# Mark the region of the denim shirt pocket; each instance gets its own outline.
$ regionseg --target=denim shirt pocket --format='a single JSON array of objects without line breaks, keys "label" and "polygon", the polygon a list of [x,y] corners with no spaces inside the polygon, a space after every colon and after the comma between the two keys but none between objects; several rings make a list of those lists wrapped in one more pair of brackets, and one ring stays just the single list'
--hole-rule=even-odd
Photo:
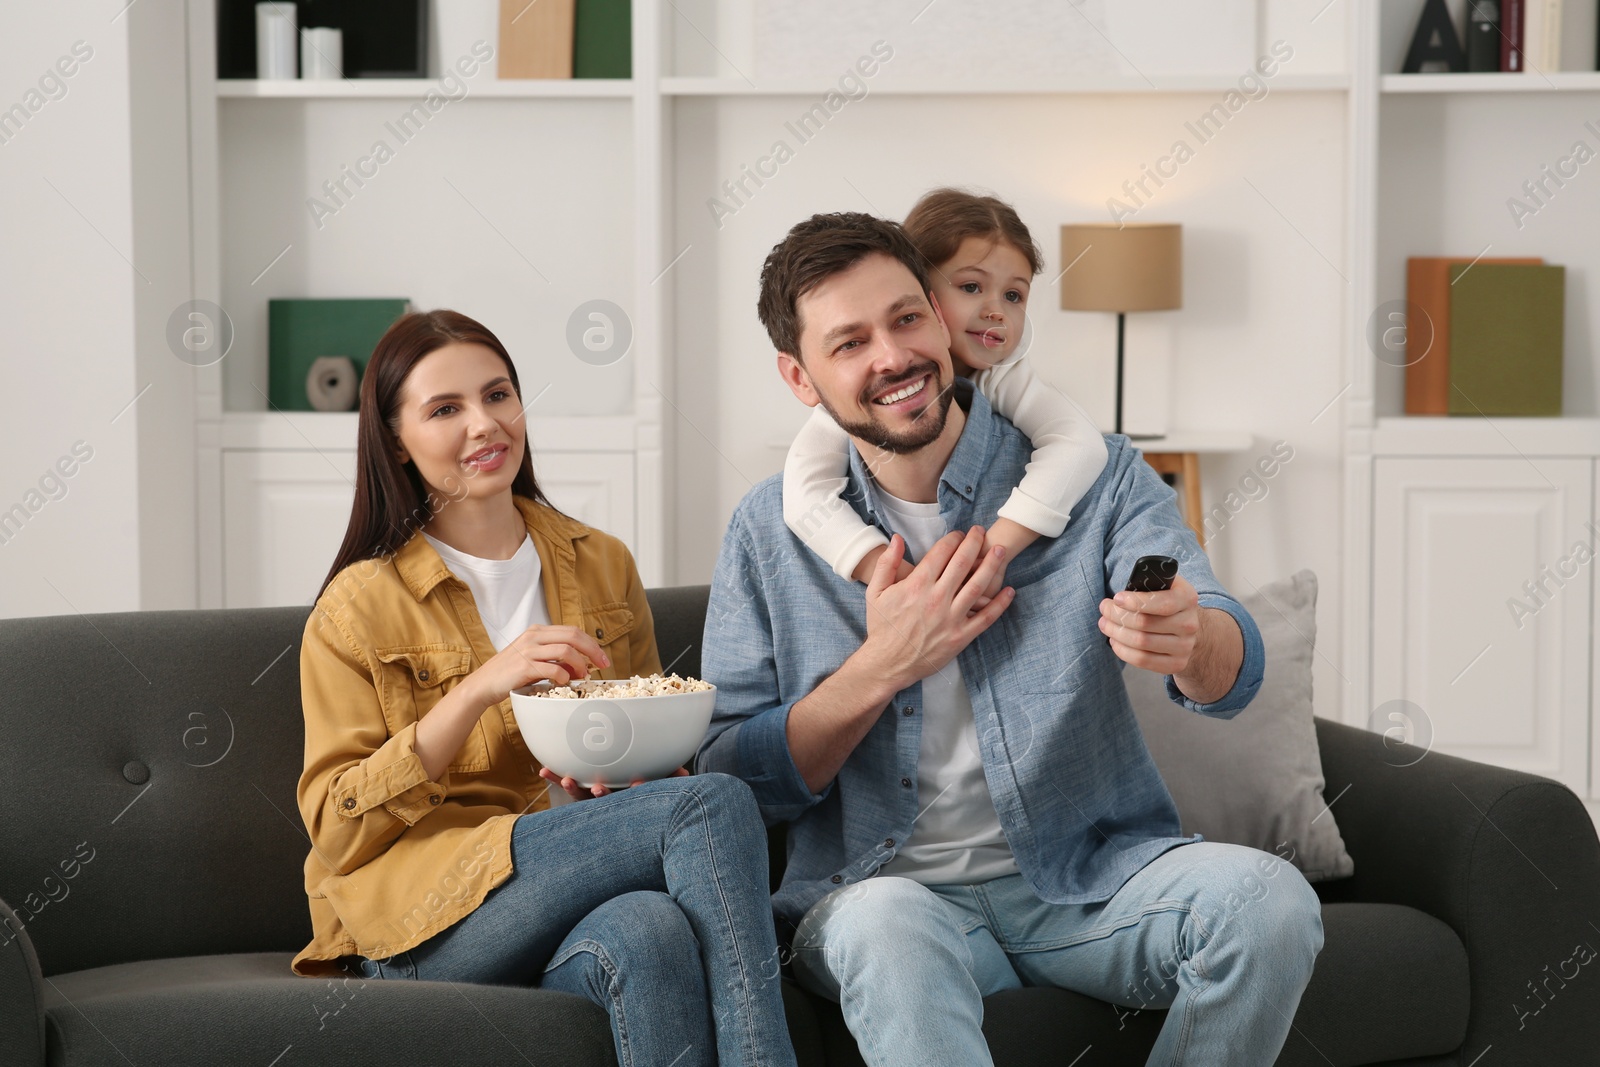
[{"label": "denim shirt pocket", "polygon": [[[421,719],[472,669],[472,650],[466,647],[446,643],[378,649],[380,702],[391,736]],[[487,740],[481,716],[447,767],[451,773],[482,773],[490,768]]]}]

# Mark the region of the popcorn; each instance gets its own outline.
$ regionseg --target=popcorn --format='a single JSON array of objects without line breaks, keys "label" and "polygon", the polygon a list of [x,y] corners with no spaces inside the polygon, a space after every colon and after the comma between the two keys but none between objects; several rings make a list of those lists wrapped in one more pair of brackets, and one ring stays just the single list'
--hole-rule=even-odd
[{"label": "popcorn", "polygon": [[674,695],[684,693],[713,690],[713,685],[697,679],[680,677],[676,673],[669,675],[634,676],[628,679],[613,681],[596,679],[572,681],[569,685],[534,691],[530,695],[553,699],[620,698]]}]

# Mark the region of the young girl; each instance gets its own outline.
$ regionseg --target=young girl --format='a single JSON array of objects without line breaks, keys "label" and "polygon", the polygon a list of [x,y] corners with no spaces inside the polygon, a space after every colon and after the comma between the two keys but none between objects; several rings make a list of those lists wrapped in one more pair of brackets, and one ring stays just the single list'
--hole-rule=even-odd
[{"label": "young girl", "polygon": [[621,542],[550,508],[534,478],[516,369],[501,342],[485,327],[453,311],[405,315],[379,340],[360,385],[355,506],[345,538],[305,630],[301,658],[306,753],[297,799],[312,845],[304,870],[315,938],[293,961],[297,973],[536,986],[582,995],[608,1010],[620,1064],[794,1065],[776,971],[765,833],[750,787],[728,775],[675,776],[596,798],[568,778],[558,783],[581,802],[550,808],[544,782],[556,777],[532,758],[511,715],[508,692],[536,681],[659,672],[650,608],[631,556]]},{"label": "young girl", "polygon": [[[920,252],[933,265],[931,292],[951,335],[951,354],[955,372],[970,378],[993,406],[1032,440],[1035,449],[1027,471],[988,532],[984,554],[1003,544],[1005,564],[1040,536],[1057,537],[1066,526],[1071,509],[1095,482],[1105,465],[1107,452],[1102,436],[1069,398],[1037,377],[1019,349],[1031,281],[1042,269],[1040,250],[1012,207],[997,199],[943,187],[922,196],[901,226]],[[790,447],[783,478],[785,521],[793,532],[840,575],[866,583],[889,540],[878,528],[868,525],[840,498],[848,468],[849,438],[819,404]],[[1004,586],[1004,567],[989,589],[991,596]],[[910,573],[911,564],[901,561],[900,578]]]}]

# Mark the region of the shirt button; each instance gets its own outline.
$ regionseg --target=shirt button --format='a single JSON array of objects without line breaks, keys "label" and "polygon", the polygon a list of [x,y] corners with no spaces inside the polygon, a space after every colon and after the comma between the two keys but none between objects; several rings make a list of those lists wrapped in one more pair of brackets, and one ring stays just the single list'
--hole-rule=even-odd
[{"label": "shirt button", "polygon": [[969,494],[973,493],[973,485],[966,485],[966,493]]},{"label": "shirt button", "polygon": [[902,708],[903,716],[912,716],[914,712],[913,706],[907,705]]},{"label": "shirt button", "polygon": [[418,679],[422,681],[427,681],[430,677],[430,671],[427,669],[423,669],[418,672]]},{"label": "shirt button", "polygon": [[830,879],[832,883],[836,884],[841,883],[843,879],[841,875],[835,874]]},{"label": "shirt button", "polygon": [[893,848],[895,844],[895,840],[891,837],[885,839],[883,847],[888,848]]},{"label": "shirt button", "polygon": [[902,777],[900,781],[901,786],[908,788],[912,786],[912,780],[908,777]]},{"label": "shirt button", "polygon": [[603,639],[604,633],[603,629],[598,628],[595,632],[597,639]]},{"label": "shirt button", "polygon": [[352,796],[343,802],[343,807],[347,810],[354,809],[356,805],[356,800]]},{"label": "shirt button", "polygon": [[429,803],[436,806],[441,803],[443,798],[439,795],[429,795]]}]

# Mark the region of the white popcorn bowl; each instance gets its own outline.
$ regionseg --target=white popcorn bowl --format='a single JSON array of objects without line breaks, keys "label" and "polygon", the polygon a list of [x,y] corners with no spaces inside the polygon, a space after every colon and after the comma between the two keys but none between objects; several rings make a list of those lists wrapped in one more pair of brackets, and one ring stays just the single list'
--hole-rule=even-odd
[{"label": "white popcorn bowl", "polygon": [[562,699],[536,696],[531,694],[550,685],[540,684],[511,692],[512,709],[521,734],[536,760],[559,776],[572,778],[590,790],[598,784],[610,789],[625,788],[637,777],[648,781],[665,777],[689,763],[706,734],[714,707],[716,690],[639,697]]}]

